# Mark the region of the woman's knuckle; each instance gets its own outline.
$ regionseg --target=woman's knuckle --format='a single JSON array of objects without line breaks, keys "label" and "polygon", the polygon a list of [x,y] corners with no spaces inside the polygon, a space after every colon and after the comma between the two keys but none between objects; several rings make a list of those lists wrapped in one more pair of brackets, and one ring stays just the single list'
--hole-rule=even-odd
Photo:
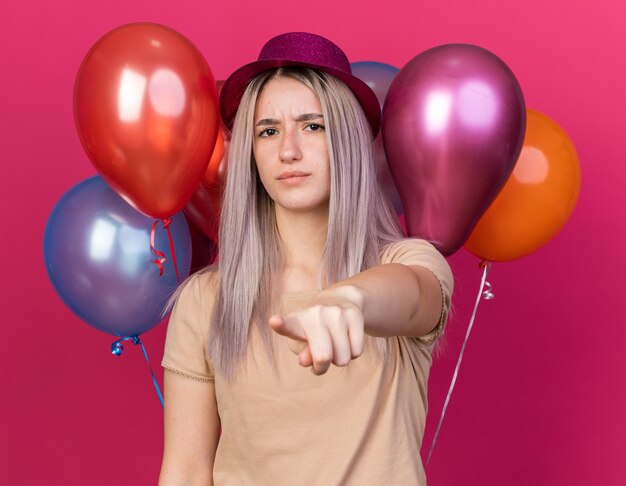
[{"label": "woman's knuckle", "polygon": [[331,358],[330,353],[324,352],[319,352],[315,357],[314,361],[317,363],[321,365],[325,365],[330,363],[331,362]]},{"label": "woman's knuckle", "polygon": [[363,351],[361,350],[354,352],[351,353],[352,357],[352,359],[355,359],[361,356]]}]

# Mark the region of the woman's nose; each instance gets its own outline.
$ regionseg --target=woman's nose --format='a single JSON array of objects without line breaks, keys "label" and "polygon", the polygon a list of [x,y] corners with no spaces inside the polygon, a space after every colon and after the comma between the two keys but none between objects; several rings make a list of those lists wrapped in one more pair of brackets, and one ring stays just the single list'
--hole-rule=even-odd
[{"label": "woman's nose", "polygon": [[279,156],[282,162],[292,162],[300,159],[302,155],[298,139],[296,133],[290,131],[286,131],[283,135],[280,146],[280,151]]}]

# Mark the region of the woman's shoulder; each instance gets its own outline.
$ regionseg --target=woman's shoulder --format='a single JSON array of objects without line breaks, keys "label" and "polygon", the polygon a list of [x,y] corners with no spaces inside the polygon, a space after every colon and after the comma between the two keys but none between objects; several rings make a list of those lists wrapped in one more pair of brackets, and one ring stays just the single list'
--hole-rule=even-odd
[{"label": "woman's shoulder", "polygon": [[437,249],[434,244],[424,239],[416,238],[405,238],[390,243],[384,246],[381,253],[381,263],[399,263],[407,265],[416,265],[424,267],[432,271],[441,283],[444,293],[451,297],[454,284],[454,278],[450,267],[446,259]]},{"label": "woman's shoulder", "polygon": [[206,296],[214,296],[218,287],[219,279],[218,264],[216,263],[204,268],[194,273],[190,278],[190,280],[195,279],[194,285],[197,285],[201,295]]},{"label": "woman's shoulder", "polygon": [[381,263],[392,263],[407,257],[431,256],[438,257],[442,257],[434,245],[425,239],[411,237],[407,238],[401,238],[393,241],[387,242],[381,245],[380,259]]},{"label": "woman's shoulder", "polygon": [[166,307],[167,311],[174,309],[177,306],[189,307],[203,309],[212,307],[217,292],[218,282],[218,265],[214,264],[195,272],[182,282],[171,297]]}]

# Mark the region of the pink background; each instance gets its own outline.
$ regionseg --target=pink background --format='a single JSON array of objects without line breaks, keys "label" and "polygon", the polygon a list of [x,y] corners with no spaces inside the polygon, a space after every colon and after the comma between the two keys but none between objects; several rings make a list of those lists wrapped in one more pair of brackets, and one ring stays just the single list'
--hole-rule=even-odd
[{"label": "pink background", "polygon": [[[178,30],[198,46],[219,80],[256,56],[262,43],[273,35],[290,30],[310,30],[329,37],[345,49],[352,61],[371,60],[401,66],[424,49],[451,41],[481,45],[503,58],[520,80],[528,106],[549,115],[566,130],[579,151],[584,181],[577,209],[556,240],[521,261],[495,265],[490,277],[497,299],[481,304],[452,401],[427,474],[432,485],[626,485],[624,451],[626,444],[626,382],[625,269],[626,137],[623,132],[626,76],[625,6],[618,0],[584,2],[529,0],[522,2],[444,0],[437,2],[348,2],[321,0],[314,2],[189,1],[185,2],[111,0],[104,2],[69,1],[37,2],[30,1],[0,3],[0,65],[2,176],[0,188],[4,209],[1,243],[3,318],[0,465],[3,484],[156,485],[162,452],[162,414],[140,350],[130,345],[120,359],[109,354],[111,338],[81,323],[58,299],[45,273],[42,254],[43,231],[49,213],[62,194],[78,182],[95,173],[78,140],[72,116],[72,83],[84,54],[101,35],[122,24],[142,20],[159,22]],[[466,329],[480,278],[477,259],[462,250],[450,260],[456,275],[455,316],[449,323],[447,353],[435,362],[430,383],[430,409],[423,455],[428,451]],[[158,375],[165,328],[161,326],[143,336]]]}]

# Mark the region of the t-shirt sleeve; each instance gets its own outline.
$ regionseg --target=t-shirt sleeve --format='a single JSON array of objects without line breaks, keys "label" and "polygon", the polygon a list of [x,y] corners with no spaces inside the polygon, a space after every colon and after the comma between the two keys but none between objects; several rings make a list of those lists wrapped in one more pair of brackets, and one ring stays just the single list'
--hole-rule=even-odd
[{"label": "t-shirt sleeve", "polygon": [[450,309],[454,282],[452,272],[446,260],[433,245],[425,240],[412,238],[399,241],[388,246],[383,252],[380,263],[399,263],[407,265],[418,265],[426,268],[434,274],[439,282],[442,295],[443,305],[439,321],[433,330],[426,335],[415,338],[418,342],[426,344],[434,344],[435,340],[444,333],[445,327]]},{"label": "t-shirt sleeve", "polygon": [[214,375],[213,370],[206,356],[206,343],[207,345],[210,315],[203,312],[203,289],[200,283],[200,278],[206,275],[194,275],[184,285],[177,299],[170,316],[167,331],[164,354],[161,365],[165,368],[174,372],[192,379],[204,382],[214,382]]}]

